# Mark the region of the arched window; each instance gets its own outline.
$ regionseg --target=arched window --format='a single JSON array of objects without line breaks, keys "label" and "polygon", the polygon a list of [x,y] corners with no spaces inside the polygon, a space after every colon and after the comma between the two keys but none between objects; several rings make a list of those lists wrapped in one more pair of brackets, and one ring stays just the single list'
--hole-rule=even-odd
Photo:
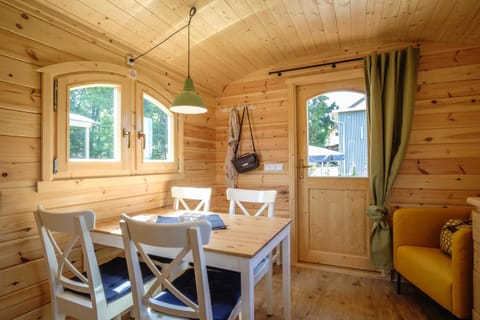
[{"label": "arched window", "polygon": [[156,173],[180,173],[181,169],[179,146],[181,138],[178,132],[178,116],[173,114],[165,107],[172,98],[156,89],[159,87],[148,78],[131,78],[126,68],[106,63],[81,62],[83,63],[64,63],[43,68],[39,70],[43,73],[42,88],[45,93],[52,92],[52,96],[45,94],[43,98],[42,155],[42,181],[75,178],[102,177]]}]

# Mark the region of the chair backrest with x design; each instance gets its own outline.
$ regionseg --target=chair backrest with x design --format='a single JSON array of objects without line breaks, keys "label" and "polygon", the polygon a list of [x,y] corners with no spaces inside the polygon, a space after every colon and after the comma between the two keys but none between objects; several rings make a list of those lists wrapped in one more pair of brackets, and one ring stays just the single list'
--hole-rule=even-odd
[{"label": "chair backrest with x design", "polygon": [[133,305],[128,274],[125,270],[127,265],[124,258],[115,258],[99,267],[89,231],[93,229],[95,224],[95,213],[89,210],[68,212],[57,212],[47,211],[40,205],[34,214],[42,243],[48,267],[48,273],[51,295],[52,315],[53,319],[64,319],[66,315],[81,319],[111,319],[128,310]]},{"label": "chair backrest with x design", "polygon": [[[227,198],[230,201],[229,206],[229,214],[234,215],[236,214],[236,208],[238,207],[243,214],[246,215],[258,216],[266,214],[267,217],[273,217],[275,210],[275,203],[277,195],[277,190],[256,190],[232,188],[227,188],[226,192]],[[271,265],[273,261],[280,265],[280,248],[276,247],[269,255],[268,259],[263,259],[255,269],[254,273],[255,283],[258,283],[265,275],[267,279],[266,293],[268,311],[271,315],[272,309],[272,269]],[[249,206],[247,210],[246,205]]]},{"label": "chair backrest with x design", "polygon": [[[202,187],[183,187],[173,186],[171,189],[171,195],[174,200],[174,209],[179,210],[187,210],[198,211],[202,210],[207,213],[210,209],[210,201],[212,192],[212,188]],[[196,203],[196,206],[192,209],[189,205],[186,200],[191,200]],[[192,205],[192,203],[189,204]]]},{"label": "chair backrest with x design", "polygon": [[[210,240],[211,226],[207,220],[197,220],[179,223],[155,223],[140,221],[123,214],[120,224],[132,286],[135,315],[136,319],[149,319],[154,316],[163,315],[199,319],[231,319],[239,313],[240,307],[240,278],[238,273],[230,271],[211,270],[207,272],[206,262],[203,247]],[[140,256],[154,274],[156,279],[153,285],[147,292],[141,284],[141,274],[138,265]],[[169,251],[173,259],[171,263],[158,267],[151,257],[160,253],[155,250],[163,250],[160,254],[164,255]],[[193,267],[189,269],[175,279],[175,271],[185,259],[191,256],[193,260]]]},{"label": "chair backrest with x design", "polygon": [[[248,215],[258,216],[264,214],[265,210],[268,217],[273,217],[275,209],[275,203],[277,195],[277,190],[254,190],[246,189],[228,188],[226,192],[227,198],[230,201],[229,206],[229,214],[236,214],[236,206],[240,209],[243,214]],[[261,205],[256,211],[251,209],[249,210],[245,207],[245,203],[261,204]]]}]

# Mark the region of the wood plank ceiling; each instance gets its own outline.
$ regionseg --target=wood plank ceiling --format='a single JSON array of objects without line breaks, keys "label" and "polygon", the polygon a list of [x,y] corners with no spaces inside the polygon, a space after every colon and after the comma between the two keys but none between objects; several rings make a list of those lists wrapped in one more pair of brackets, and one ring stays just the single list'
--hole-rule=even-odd
[{"label": "wood plank ceiling", "polygon": [[[288,65],[307,57],[325,57],[326,52],[353,53],[361,47],[375,48],[394,43],[428,41],[467,45],[480,43],[480,1],[476,0],[14,0],[10,2],[33,8],[55,21],[68,24],[94,35],[98,40],[135,56],[149,49],[187,23],[190,6],[196,5],[197,13],[191,23],[191,74],[196,83],[216,94],[220,94],[223,86],[256,71],[270,68],[276,65]],[[153,63],[167,64],[180,75],[186,75],[187,65],[187,31],[183,30],[143,58]]]}]

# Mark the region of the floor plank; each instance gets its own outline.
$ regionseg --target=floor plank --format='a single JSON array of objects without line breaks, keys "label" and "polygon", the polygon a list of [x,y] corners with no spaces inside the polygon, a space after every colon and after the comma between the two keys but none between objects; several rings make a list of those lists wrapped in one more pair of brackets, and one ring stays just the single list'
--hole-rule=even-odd
[{"label": "floor plank", "polygon": [[[292,319],[313,320],[362,320],[366,319],[397,320],[450,320],[457,319],[453,315],[432,300],[411,284],[402,282],[402,295],[396,295],[396,284],[388,280],[323,271],[292,267]],[[283,310],[281,302],[281,273],[279,267],[274,268],[274,314],[270,317],[265,314],[264,280],[255,288],[255,320],[278,320],[283,319]]]},{"label": "floor plank", "polygon": [[[396,283],[389,280],[311,269],[292,267],[291,273],[292,287],[292,320],[456,320],[457,318],[409,283],[402,283],[402,295],[396,295]],[[281,287],[281,267],[275,266],[273,279],[274,307],[272,316],[266,316],[264,279],[255,287],[255,320],[283,320],[282,292]],[[134,319],[125,314],[121,320],[129,320]]]}]

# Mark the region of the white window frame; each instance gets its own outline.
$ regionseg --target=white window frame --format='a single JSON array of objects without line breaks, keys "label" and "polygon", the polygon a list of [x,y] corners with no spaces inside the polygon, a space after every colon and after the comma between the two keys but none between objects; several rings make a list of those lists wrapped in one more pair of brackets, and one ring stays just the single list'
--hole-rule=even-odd
[{"label": "white window frame", "polygon": [[[164,173],[183,174],[183,128],[182,117],[172,114],[174,120],[171,128],[174,148],[172,160],[160,163],[156,162],[151,164],[138,163],[139,159],[144,159],[138,155],[140,142],[137,135],[139,126],[140,109],[143,109],[143,104],[138,105],[138,92],[148,91],[148,95],[156,99],[165,106],[174,98],[165,90],[159,89],[161,85],[145,76],[130,77],[132,70],[121,66],[100,62],[85,62],[68,62],[45,67],[37,70],[42,73],[42,172],[41,181],[49,181],[82,178],[110,177],[131,175]],[[116,133],[121,136],[121,142],[120,161],[69,161],[68,138],[69,134],[68,105],[69,87],[74,86],[94,83],[119,85],[121,90],[120,131]]]},{"label": "white window frame", "polygon": [[175,159],[175,155],[178,155],[178,145],[175,141],[175,132],[177,131],[176,116],[170,111],[166,107],[162,107],[163,111],[171,118],[169,132],[170,130],[169,141],[169,145],[173,145],[173,153],[168,160],[160,160],[144,161],[144,150],[143,145],[144,141],[139,134],[146,131],[144,127],[144,110],[143,106],[144,96],[145,95],[155,100],[164,106],[169,104],[163,97],[150,87],[139,82],[136,87],[136,120],[137,134],[136,155],[136,171],[140,173],[149,173],[154,172],[158,173],[165,172],[170,172],[178,170],[178,163]]}]

